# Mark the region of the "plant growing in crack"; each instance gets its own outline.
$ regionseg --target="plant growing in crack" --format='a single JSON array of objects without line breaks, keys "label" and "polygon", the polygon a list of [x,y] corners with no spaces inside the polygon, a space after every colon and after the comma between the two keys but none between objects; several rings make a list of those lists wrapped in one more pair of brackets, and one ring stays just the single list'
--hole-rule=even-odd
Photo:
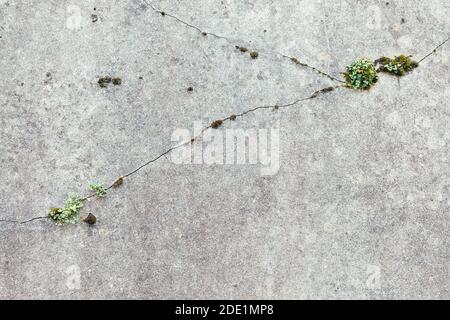
[{"label": "plant growing in crack", "polygon": [[[326,87],[316,91],[311,95],[307,97],[298,99],[292,102],[281,105],[267,105],[251,108],[238,114],[233,114],[228,117],[214,121],[201,132],[210,128],[215,129],[219,128],[226,120],[235,121],[238,117],[242,117],[257,110],[286,108],[295,106],[301,102],[312,99],[332,91],[336,88],[344,86],[350,88],[363,90],[368,89],[376,83],[378,79],[377,72],[386,72],[401,76],[417,67],[423,61],[432,55],[441,47],[450,40],[450,36],[434,48],[417,62],[411,60],[409,56],[401,55],[392,59],[383,57],[373,62],[367,59],[360,59],[349,65],[344,75],[345,81],[337,78],[313,66],[302,62],[298,59],[275,51],[275,53],[291,60],[294,64],[314,70],[319,74],[332,80],[345,84],[333,87]],[[146,162],[127,174],[119,177],[112,185],[106,188],[102,185],[93,184],[88,187],[94,193],[86,197],[81,197],[77,195],[70,196],[63,208],[52,208],[46,217],[39,216],[23,221],[4,219],[0,219],[0,222],[23,224],[42,219],[49,219],[57,224],[76,223],[78,220],[80,210],[84,207],[84,202],[93,197],[104,197],[111,188],[118,188],[124,183],[124,179],[136,174],[141,170],[176,149],[188,143],[186,143],[171,147]],[[167,16],[184,25],[199,32],[204,36],[208,35],[234,43],[235,40],[224,36],[209,32],[204,32],[200,28],[185,21],[171,14],[157,9],[150,3],[145,0],[143,1],[156,13]],[[98,85],[103,88],[107,88],[109,84],[120,85],[122,82],[120,78],[112,78],[108,76],[98,79]],[[259,54],[255,51],[249,51],[246,47],[234,46],[241,52],[249,53],[251,58],[256,59]],[[89,224],[96,224],[96,218],[91,212],[81,220]],[[191,143],[202,136],[201,134],[188,141]],[[378,69],[375,68],[380,65]]]},{"label": "plant growing in crack", "polygon": [[379,66],[377,70],[379,72],[383,72],[392,74],[398,76],[402,76],[411,71],[419,66],[418,62],[411,60],[411,56],[407,56],[403,54],[399,56],[392,59],[387,57],[382,57],[376,60],[375,59],[375,64]]},{"label": "plant growing in crack", "polygon": [[372,86],[378,81],[378,76],[373,62],[367,59],[360,59],[347,66],[347,70],[344,74],[347,86],[348,86],[354,89],[365,90],[369,89]]},{"label": "plant growing in crack", "polygon": [[60,225],[69,223],[73,223],[73,224],[77,223],[78,219],[79,212],[84,205],[84,199],[77,195],[71,195],[67,200],[63,208],[52,208],[48,214],[48,218],[52,221]]},{"label": "plant growing in crack", "polygon": [[107,193],[107,188],[102,184],[90,184],[88,188],[89,190],[90,191],[95,193],[96,195],[97,196],[101,198],[105,197]]}]

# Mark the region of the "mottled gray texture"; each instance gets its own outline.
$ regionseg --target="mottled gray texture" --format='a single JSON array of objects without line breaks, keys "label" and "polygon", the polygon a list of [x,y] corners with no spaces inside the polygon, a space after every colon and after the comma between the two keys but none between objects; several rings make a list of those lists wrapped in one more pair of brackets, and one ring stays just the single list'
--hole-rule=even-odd
[{"label": "mottled gray texture", "polygon": [[[341,89],[287,110],[256,112],[226,127],[245,128],[280,128],[281,166],[277,175],[261,177],[258,165],[176,165],[163,158],[127,181],[121,189],[102,200],[90,201],[87,208],[98,216],[98,224],[57,227],[44,220],[23,225],[0,223],[0,298],[12,299],[33,298],[83,299],[102,298],[328,298],[449,298],[449,59],[450,43],[399,82],[395,77],[381,75],[379,83],[367,93]],[[447,0],[416,1],[376,1],[250,0],[152,1],[155,6],[207,31],[241,40],[235,43],[259,50],[257,61],[236,51],[230,41],[203,35],[171,18],[160,16],[139,0],[28,1],[0,0],[0,219],[25,219],[46,214],[49,207],[61,205],[69,192],[83,192],[90,181],[109,182],[171,146],[170,136],[175,128],[191,128],[195,120],[209,121],[259,105],[285,103],[307,95],[333,82],[272,52],[276,51],[297,57],[336,76],[355,58],[406,53],[420,58],[450,34],[450,4]],[[100,89],[96,82],[99,75],[121,76],[123,85]],[[81,21],[79,28],[73,28],[73,11],[72,3],[80,9]],[[81,273],[80,287],[70,285],[78,267]],[[379,286],[370,281],[374,270],[380,270]],[[98,15],[98,22],[91,22],[91,14]],[[195,92],[185,91],[191,85]]]}]

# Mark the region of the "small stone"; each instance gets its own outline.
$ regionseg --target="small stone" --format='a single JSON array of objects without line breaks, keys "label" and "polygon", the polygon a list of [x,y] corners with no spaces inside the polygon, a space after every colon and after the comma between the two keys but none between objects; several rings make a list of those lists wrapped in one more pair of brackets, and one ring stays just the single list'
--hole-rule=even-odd
[{"label": "small stone", "polygon": [[94,225],[95,224],[97,220],[96,216],[91,213],[88,214],[88,215],[82,218],[82,221],[90,225]]}]

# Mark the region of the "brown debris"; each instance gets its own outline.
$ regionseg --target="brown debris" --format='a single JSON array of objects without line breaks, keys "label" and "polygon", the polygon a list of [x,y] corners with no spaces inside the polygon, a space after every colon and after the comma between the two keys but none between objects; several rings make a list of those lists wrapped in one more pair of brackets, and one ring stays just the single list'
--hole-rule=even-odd
[{"label": "brown debris", "polygon": [[215,121],[211,123],[211,128],[216,129],[220,127],[223,123],[223,121],[221,120],[215,120]]},{"label": "brown debris", "polygon": [[122,176],[118,178],[112,185],[113,188],[116,188],[122,185],[124,181],[124,176],[123,178]]}]

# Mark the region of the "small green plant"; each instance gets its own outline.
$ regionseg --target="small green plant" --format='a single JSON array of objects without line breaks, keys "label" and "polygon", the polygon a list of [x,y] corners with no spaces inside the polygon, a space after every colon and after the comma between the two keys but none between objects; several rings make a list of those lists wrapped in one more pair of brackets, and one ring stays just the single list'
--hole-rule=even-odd
[{"label": "small green plant", "polygon": [[375,61],[375,65],[380,65],[377,71],[380,72],[384,72],[396,75],[397,76],[402,76],[406,73],[409,72],[418,67],[418,63],[412,60],[410,56],[407,56],[403,54],[393,59],[387,57],[383,57]]},{"label": "small green plant", "polygon": [[367,59],[360,59],[347,66],[347,70],[344,74],[345,79],[348,86],[355,89],[364,90],[368,89],[376,83],[378,79],[378,76],[373,62]]},{"label": "small green plant", "polygon": [[107,193],[107,190],[105,186],[101,184],[90,184],[88,188],[89,188],[89,191],[91,191],[95,193],[98,197],[105,197]]},{"label": "small green plant", "polygon": [[52,208],[48,214],[48,218],[57,224],[77,223],[77,222],[80,209],[84,206],[84,200],[80,197],[76,195],[71,195],[67,200],[65,206],[62,208]]}]

